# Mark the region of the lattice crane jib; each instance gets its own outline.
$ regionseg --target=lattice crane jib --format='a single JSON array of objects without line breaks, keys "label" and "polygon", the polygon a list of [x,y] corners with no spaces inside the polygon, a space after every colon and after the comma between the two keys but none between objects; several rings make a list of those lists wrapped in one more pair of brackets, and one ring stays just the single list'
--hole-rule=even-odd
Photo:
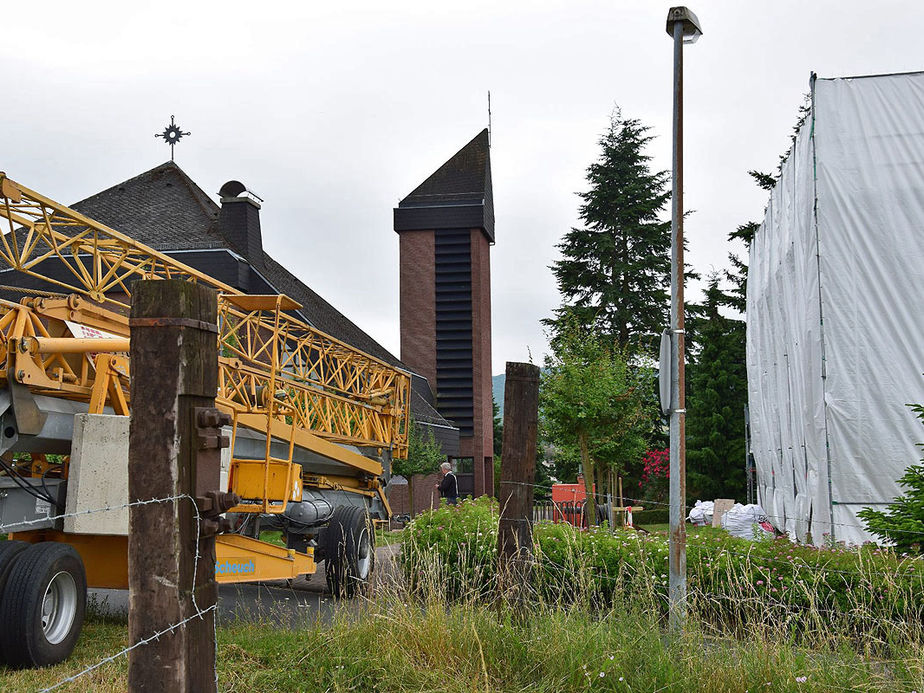
[{"label": "lattice crane jib", "polygon": [[[410,379],[408,374],[314,328],[292,314],[301,307],[287,296],[249,296],[203,273],[17,183],[0,172],[0,264],[20,272],[37,290],[21,289],[27,297],[16,303],[0,300],[0,355],[8,364],[0,379],[11,378],[39,393],[89,402],[93,412],[109,405],[118,413],[129,413],[128,314],[133,280],[179,278],[206,284],[219,292],[219,406],[233,416],[234,424],[267,434],[266,457],[258,462],[263,480],[262,512],[282,512],[293,492],[280,499],[269,487],[273,465],[285,470],[287,489],[292,491],[292,449],[301,447],[344,465],[351,472],[335,481],[322,477],[306,477],[306,483],[382,496],[377,477],[383,472],[380,463],[343,446],[388,450],[396,459],[406,457],[409,420]],[[270,439],[288,442],[288,458],[273,458]],[[237,465],[237,473],[250,472],[251,461]]]}]

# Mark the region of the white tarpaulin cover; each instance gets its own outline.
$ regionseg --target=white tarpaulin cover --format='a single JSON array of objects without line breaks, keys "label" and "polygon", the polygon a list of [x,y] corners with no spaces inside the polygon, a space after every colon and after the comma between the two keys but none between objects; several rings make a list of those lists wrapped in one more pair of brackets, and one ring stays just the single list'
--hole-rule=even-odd
[{"label": "white tarpaulin cover", "polygon": [[752,447],[757,466],[759,500],[773,524],[796,538],[822,544],[829,535],[852,544],[871,539],[855,514],[867,504],[880,509],[902,491],[895,480],[923,455],[915,444],[924,440],[924,431],[907,404],[924,402],[924,72],[862,78],[813,80],[811,112],[801,129],[771,196],[764,221],[751,244],[747,291],[747,360]]}]

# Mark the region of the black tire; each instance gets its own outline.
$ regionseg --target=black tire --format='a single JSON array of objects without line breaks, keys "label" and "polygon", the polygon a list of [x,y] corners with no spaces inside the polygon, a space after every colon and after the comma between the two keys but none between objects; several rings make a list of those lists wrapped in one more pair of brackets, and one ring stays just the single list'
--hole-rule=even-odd
[{"label": "black tire", "polygon": [[[12,568],[21,553],[29,547],[29,543],[21,541],[5,540],[7,541],[0,541],[0,597],[3,593],[3,589]],[[0,643],[0,664],[8,664],[7,660],[3,650],[2,643]]]},{"label": "black tire", "polygon": [[334,596],[350,598],[358,594],[367,594],[370,588],[375,555],[373,526],[365,507],[357,506],[338,506],[335,510],[328,526],[324,532],[324,552],[326,564],[325,573],[329,590]]},{"label": "black tire", "polygon": [[18,556],[10,572],[0,600],[0,646],[9,665],[15,667],[41,667],[61,663],[71,654],[81,631],[85,613],[87,592],[85,570],[79,554],[69,545],[53,542],[44,542],[30,546]]},{"label": "black tire", "polygon": [[9,574],[19,554],[31,546],[31,544],[21,541],[6,540],[0,542],[0,594],[2,594],[3,588],[6,583]]}]

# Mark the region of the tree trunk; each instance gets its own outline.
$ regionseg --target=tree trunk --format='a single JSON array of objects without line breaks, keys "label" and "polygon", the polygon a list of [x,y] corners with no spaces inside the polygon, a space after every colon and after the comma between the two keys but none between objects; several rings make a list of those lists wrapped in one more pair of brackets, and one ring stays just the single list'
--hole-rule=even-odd
[{"label": "tree trunk", "polygon": [[596,506],[601,506],[605,504],[605,495],[606,491],[605,476],[605,470],[601,464],[595,464],[595,484],[596,488],[595,499]]},{"label": "tree trunk", "polygon": [[585,514],[588,526],[596,524],[596,503],[593,495],[594,473],[594,467],[593,462],[589,454],[588,437],[586,431],[578,431],[578,436],[585,487]]}]

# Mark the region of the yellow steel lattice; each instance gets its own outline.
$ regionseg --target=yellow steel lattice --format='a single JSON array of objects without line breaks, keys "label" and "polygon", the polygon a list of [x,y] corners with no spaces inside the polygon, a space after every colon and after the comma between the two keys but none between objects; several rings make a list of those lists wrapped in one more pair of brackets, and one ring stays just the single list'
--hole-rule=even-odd
[{"label": "yellow steel lattice", "polygon": [[[287,298],[271,306],[238,290],[0,175],[0,218],[6,220],[0,234],[0,263],[66,292],[81,295],[112,310],[100,319],[110,333],[127,336],[127,314],[133,280],[179,278],[204,284],[219,290],[220,402],[236,412],[259,415],[295,426],[332,442],[392,449],[393,457],[406,457],[410,380],[406,373],[318,330],[283,311],[299,306]],[[61,336],[68,309],[60,303],[68,299],[45,299],[24,307],[4,302],[0,306],[0,351],[5,352],[11,340],[26,336]],[[34,377],[33,388],[58,390],[65,396],[84,398],[93,388],[93,362],[89,357],[65,357],[60,354],[36,354],[26,370]],[[54,335],[49,335],[47,325],[53,325]]]}]

